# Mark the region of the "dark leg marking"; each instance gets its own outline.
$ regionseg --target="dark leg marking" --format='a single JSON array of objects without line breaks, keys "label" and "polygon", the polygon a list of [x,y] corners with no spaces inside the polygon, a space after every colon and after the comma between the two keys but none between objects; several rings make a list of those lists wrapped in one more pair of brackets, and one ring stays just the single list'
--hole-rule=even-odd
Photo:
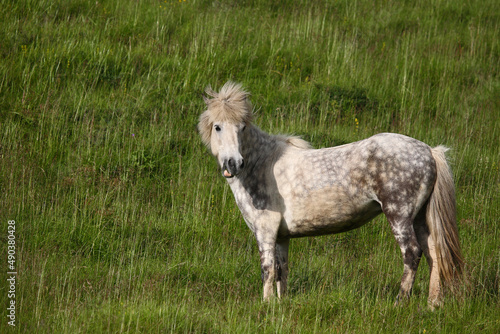
[{"label": "dark leg marking", "polygon": [[275,258],[277,277],[276,275],[278,297],[280,297],[286,293],[287,286],[288,268],[288,258],[289,240],[285,239],[277,242],[276,247],[276,253]]},{"label": "dark leg marking", "polygon": [[422,249],[417,240],[411,219],[405,218],[406,219],[389,220],[390,222],[391,228],[401,250],[403,258],[404,267],[399,294],[397,299],[407,298],[411,293],[416,273],[422,254]]}]

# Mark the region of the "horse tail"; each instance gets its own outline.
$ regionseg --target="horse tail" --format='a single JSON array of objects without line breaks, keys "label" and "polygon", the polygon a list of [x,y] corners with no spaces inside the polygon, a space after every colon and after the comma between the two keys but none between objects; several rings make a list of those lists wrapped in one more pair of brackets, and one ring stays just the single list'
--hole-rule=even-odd
[{"label": "horse tail", "polygon": [[443,146],[438,146],[431,149],[432,155],[436,163],[437,177],[434,189],[429,199],[426,211],[426,217],[427,223],[431,236],[434,241],[440,278],[448,285],[453,286],[461,275],[464,262],[461,251],[456,220],[456,210],[455,189],[452,174],[446,158],[445,152],[449,149]]}]

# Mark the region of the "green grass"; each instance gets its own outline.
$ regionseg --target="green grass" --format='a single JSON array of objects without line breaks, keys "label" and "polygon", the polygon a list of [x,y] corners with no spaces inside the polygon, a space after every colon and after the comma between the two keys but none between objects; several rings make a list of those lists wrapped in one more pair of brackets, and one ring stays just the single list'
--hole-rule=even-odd
[{"label": "green grass", "polygon": [[[296,1],[36,1],[0,1],[0,214],[2,225],[0,247],[5,264],[7,259],[7,220],[16,220],[16,328],[6,325],[7,284],[0,284],[1,307],[0,331],[25,333],[164,332],[182,333],[297,332],[494,333],[500,332],[500,75],[500,6],[497,1]],[[459,228],[469,282],[456,295],[447,295],[444,307],[432,313],[426,306],[429,273],[424,259],[418,273],[412,299],[402,307],[393,307],[402,271],[401,255],[384,216],[361,229],[340,235],[292,240],[291,247],[290,294],[280,302],[262,303],[258,250],[215,163],[196,132],[197,117],[204,109],[202,94],[208,84],[217,89],[229,79],[241,82],[251,91],[258,125],[270,133],[296,133],[320,147],[344,144],[384,131],[403,133],[433,145],[451,146],[451,158],[456,182]],[[6,282],[7,268],[1,265],[0,280]]]}]

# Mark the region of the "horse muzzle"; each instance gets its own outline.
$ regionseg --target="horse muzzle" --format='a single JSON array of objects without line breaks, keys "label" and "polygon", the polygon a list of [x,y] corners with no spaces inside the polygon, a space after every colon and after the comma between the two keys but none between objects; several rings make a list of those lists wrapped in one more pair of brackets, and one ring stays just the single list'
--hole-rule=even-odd
[{"label": "horse muzzle", "polygon": [[231,158],[227,159],[225,159],[222,167],[223,173],[222,173],[225,178],[231,178],[239,174],[243,168],[244,167],[244,163],[243,159],[238,159],[238,160]]}]

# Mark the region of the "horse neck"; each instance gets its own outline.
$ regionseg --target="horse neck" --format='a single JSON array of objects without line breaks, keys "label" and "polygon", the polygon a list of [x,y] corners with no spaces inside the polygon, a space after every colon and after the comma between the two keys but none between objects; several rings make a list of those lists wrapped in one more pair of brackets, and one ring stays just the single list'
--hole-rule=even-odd
[{"label": "horse neck", "polygon": [[253,125],[251,125],[245,130],[241,146],[242,144],[241,152],[245,160],[245,169],[249,168],[250,169],[257,167],[261,168],[262,166],[270,163],[272,164],[279,155],[283,148],[279,141],[276,137],[265,132]]}]

